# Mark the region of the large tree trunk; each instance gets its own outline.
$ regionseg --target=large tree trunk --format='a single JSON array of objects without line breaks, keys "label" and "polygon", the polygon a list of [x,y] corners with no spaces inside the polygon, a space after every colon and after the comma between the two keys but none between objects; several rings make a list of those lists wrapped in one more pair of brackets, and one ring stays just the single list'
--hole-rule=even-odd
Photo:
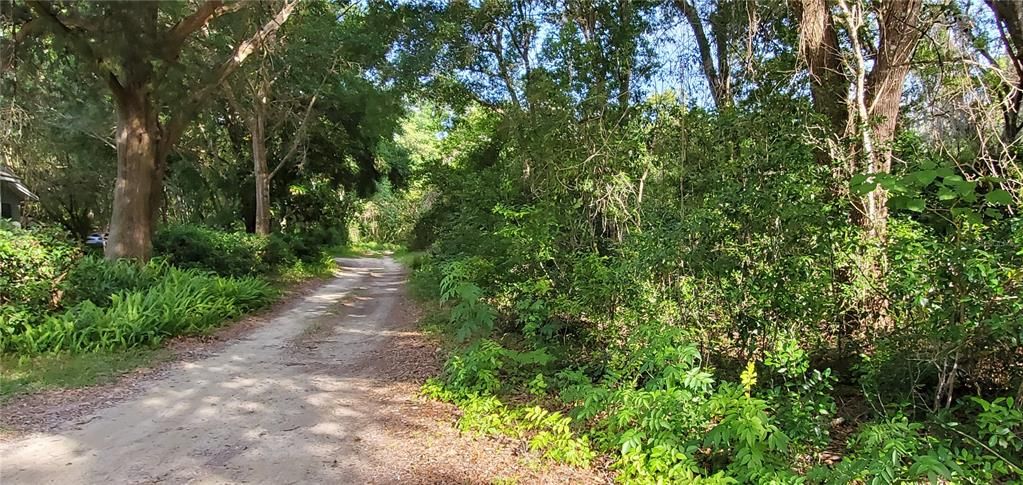
[{"label": "large tree trunk", "polygon": [[[815,110],[827,117],[833,134],[840,134],[844,132],[847,120],[847,111],[846,100],[849,84],[842,65],[842,57],[834,21],[825,0],[803,0],[792,2],[799,18],[799,30],[800,52],[807,65],[809,76],[811,96]],[[819,156],[819,161],[829,163],[831,159],[823,149]]]},{"label": "large tree trunk", "polygon": [[[860,173],[890,173],[892,161],[892,143],[896,130],[904,82],[910,68],[910,61],[924,29],[919,26],[922,0],[891,0],[875,4],[879,33],[874,64],[867,73],[869,48],[863,47],[859,35],[866,22],[865,4],[844,0],[791,0],[799,21],[800,52],[808,67],[812,100],[815,110],[827,118],[828,142],[817,148],[818,161],[833,167],[840,182],[836,187],[836,196],[843,196],[845,177]],[[870,247],[858,259],[857,273],[869,281],[872,292],[854,303],[855,310],[846,315],[848,325],[857,323],[866,332],[884,331],[892,327],[888,311],[889,304],[885,280],[887,261],[885,253],[888,212],[888,194],[881,186],[864,197],[848,194],[851,200],[850,220],[862,228]],[[844,21],[851,36],[845,52],[837,34],[835,14]],[[851,284],[853,274],[841,268],[834,277],[842,284]],[[835,154],[847,160],[844,166],[835,163]],[[843,335],[851,326],[842,330]]]},{"label": "large tree trunk", "polygon": [[257,49],[285,23],[300,0],[286,0],[276,15],[249,38],[239,43],[228,57],[215,68],[204,85],[192,88],[190,96],[172,104],[176,107],[162,117],[150,92],[159,86],[162,76],[155,74],[154,65],[175,64],[187,40],[216,16],[236,9],[218,1],[204,2],[191,14],[183,18],[169,30],[161,32],[158,28],[159,9],[157,2],[108,2],[102,14],[115,17],[116,31],[102,32],[107,43],[116,45],[112,52],[99,52],[89,36],[100,32],[84,34],[66,24],[48,2],[26,0],[27,4],[49,31],[64,40],[83,64],[110,86],[115,102],[118,119],[117,134],[118,169],[108,243],[105,254],[108,259],[128,258],[146,261],[151,255],[155,214],[162,199],[162,182],[167,156],[210,94],[222,83]]},{"label": "large tree trunk", "polygon": [[153,196],[161,191],[161,179],[158,168],[158,147],[160,131],[156,112],[149,95],[148,87],[135,85],[121,89],[116,93],[117,123],[116,140],[118,165],[108,243],[105,249],[106,259],[130,258],[145,261],[151,256],[155,209],[152,202],[159,199]]},{"label": "large tree trunk", "polygon": [[255,233],[259,235],[269,235],[271,231],[270,226],[269,195],[270,183],[267,160],[265,124],[266,120],[266,112],[262,101],[266,97],[257,100],[250,125],[254,166],[255,194]]},{"label": "large tree trunk", "polygon": [[[896,0],[882,3],[878,11],[880,31],[877,56],[867,81],[866,103],[868,108],[869,122],[875,123],[870,127],[875,154],[865,153],[864,166],[859,167],[859,171],[870,173],[890,173],[892,162],[892,147],[898,119],[905,79],[908,75],[913,54],[922,34],[919,19],[922,7],[922,0]],[[862,199],[853,214],[854,220],[867,232],[868,236],[880,242],[886,240],[888,211],[888,192],[879,187]]]}]

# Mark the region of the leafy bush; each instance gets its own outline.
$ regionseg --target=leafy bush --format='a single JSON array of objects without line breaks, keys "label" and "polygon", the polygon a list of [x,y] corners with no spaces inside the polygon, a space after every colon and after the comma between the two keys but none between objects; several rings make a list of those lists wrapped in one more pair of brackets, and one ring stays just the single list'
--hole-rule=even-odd
[{"label": "leafy bush", "polygon": [[[92,256],[82,257],[78,249],[55,232],[45,230],[27,231],[4,225],[0,229],[0,280],[4,287],[0,300],[0,350],[26,354],[63,351],[84,352],[115,350],[157,344],[168,336],[202,332],[226,320],[267,303],[275,293],[265,281],[252,277],[276,271],[283,279],[328,274],[334,263],[322,250],[339,239],[332,231],[315,231],[310,234],[263,237],[239,233],[226,233],[198,226],[179,225],[162,228],[154,242],[158,257],[145,264],[128,261],[108,261]],[[304,259],[297,258],[290,243],[296,242]]]},{"label": "leafy bush", "polygon": [[378,183],[377,191],[372,198],[363,205],[358,220],[358,233],[361,238],[382,243],[407,244],[413,240],[413,228],[419,218],[420,213],[429,207],[428,195],[417,189],[409,189],[398,191],[392,189],[390,182],[386,181]]},{"label": "leafy bush", "polygon": [[299,231],[286,232],[280,236],[281,240],[290,248],[292,253],[301,261],[310,262],[319,259],[324,251],[331,247],[344,245],[348,242],[346,232],[318,226]]},{"label": "leafy bush", "polygon": [[94,256],[87,256],[78,261],[70,271],[64,285],[66,289],[61,303],[65,306],[72,306],[87,300],[101,307],[109,305],[112,295],[124,291],[134,291],[148,288],[154,285],[164,277],[170,268],[165,259],[155,259],[145,264],[125,260],[107,261]]},{"label": "leafy bush", "polygon": [[[244,276],[265,273],[270,269],[264,259],[264,254],[268,243],[268,239],[251,234],[235,232],[224,232],[194,225],[172,225],[160,229],[154,239],[154,252],[175,266],[183,268],[196,268],[211,271],[224,276]],[[273,259],[281,259],[280,254],[273,254]],[[274,251],[280,251],[279,245],[274,245]]]},{"label": "leafy bush", "polygon": [[[574,435],[587,435],[594,450],[609,454],[622,482],[821,483],[932,481],[987,483],[1019,479],[1019,397],[1023,377],[1019,351],[1022,340],[1023,224],[1001,179],[970,173],[973,160],[933,162],[941,157],[917,143],[897,142],[898,163],[891,174],[860,174],[850,182],[823,165],[805,137],[805,107],[782,100],[768,112],[750,107],[713,113],[681,106],[666,97],[633,107],[613,129],[592,125],[548,103],[508,117],[469,110],[445,133],[446,159],[425,170],[435,200],[412,229],[413,240],[430,253],[413,277],[418,294],[439,300],[449,311],[443,330],[453,348],[443,374],[428,386],[438,396],[459,403],[471,428],[502,430],[523,401],[554,413],[568,409]],[[861,194],[880,186],[892,194],[887,240],[881,247],[850,221],[847,193]],[[838,465],[813,465],[842,445],[837,436],[849,436]],[[548,357],[542,362],[518,363],[536,351]],[[870,303],[884,300],[884,320]]]},{"label": "leafy bush", "polygon": [[25,355],[60,351],[83,352],[124,349],[140,346],[155,345],[170,336],[200,333],[219,325],[225,320],[266,304],[273,298],[274,292],[265,282],[250,278],[223,278],[197,271],[168,268],[160,280],[151,287],[134,291],[120,291],[112,295],[108,306],[102,307],[89,300],[85,300],[63,313],[46,317],[40,324],[31,326],[22,332],[7,336],[1,347]]},{"label": "leafy bush", "polygon": [[41,313],[53,305],[58,298],[57,292],[81,253],[78,247],[69,241],[65,234],[53,229],[45,228],[30,230],[18,228],[0,219],[0,307],[18,306],[30,311]]},{"label": "leafy bush", "polygon": [[332,247],[345,244],[347,238],[343,231],[319,227],[313,227],[307,230],[276,233],[266,237],[237,232],[224,232],[200,226],[190,225],[173,225],[161,229],[154,240],[154,249],[157,255],[164,258],[172,265],[184,268],[196,268],[211,271],[224,276],[251,276],[275,272],[301,261],[305,263],[319,263],[325,251]]}]

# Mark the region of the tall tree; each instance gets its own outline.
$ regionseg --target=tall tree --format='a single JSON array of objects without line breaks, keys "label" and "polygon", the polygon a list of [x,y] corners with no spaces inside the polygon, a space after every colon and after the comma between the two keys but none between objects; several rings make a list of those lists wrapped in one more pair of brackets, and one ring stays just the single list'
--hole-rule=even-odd
[{"label": "tall tree", "polygon": [[179,91],[183,66],[179,61],[184,48],[216,18],[240,9],[245,3],[204,2],[181,14],[183,3],[129,2],[82,3],[76,2],[55,3],[27,1],[31,14],[23,12],[20,17],[33,25],[42,24],[37,32],[50,34],[73,53],[88,70],[107,85],[114,103],[116,119],[117,176],[106,256],[111,259],[128,258],[144,260],[150,258],[155,217],[162,197],[162,181],[168,155],[198,111],[222,82],[229,76],[271,35],[286,22],[298,0],[286,0],[271,18],[249,37],[235,42],[226,58],[216,65],[184,92]]},{"label": "tall tree", "polygon": [[729,1],[717,2],[709,7],[714,10],[707,16],[710,29],[709,35],[704,26],[704,20],[695,3],[690,0],[674,0],[675,5],[685,18],[691,29],[696,41],[701,67],[708,84],[715,106],[720,110],[733,104],[733,92],[731,76],[732,67],[729,57],[729,43],[734,32],[734,12],[740,2]]},{"label": "tall tree", "polygon": [[[801,52],[808,67],[814,108],[828,119],[832,136],[852,141],[852,150],[844,156],[847,165],[841,171],[848,175],[860,173],[887,173],[891,171],[892,154],[891,143],[894,138],[905,80],[910,70],[910,62],[924,30],[921,23],[922,0],[895,0],[878,3],[873,11],[878,28],[876,45],[866,46],[863,31],[867,26],[868,7],[862,3],[839,0],[832,5],[826,0],[803,0],[796,5],[799,16]],[[873,239],[883,240],[886,232],[887,210],[887,191],[880,187],[863,197],[853,197],[851,216]],[[836,26],[844,26],[848,38],[847,49],[841,49]],[[868,67],[867,59],[871,52],[876,53],[872,66]]]},{"label": "tall tree", "polygon": [[[910,62],[925,29],[921,25],[922,0],[895,0],[868,5],[857,0],[803,0],[795,5],[799,20],[800,48],[809,72],[812,99],[815,110],[827,118],[830,135],[824,147],[818,147],[818,159],[831,165],[840,176],[837,184],[845,186],[845,177],[857,174],[884,174],[892,172],[892,147],[899,115],[905,80],[910,70]],[[878,185],[864,195],[850,193],[850,219],[861,228],[872,248],[861,257],[859,273],[870,281],[872,293],[857,303],[859,320],[873,330],[890,328],[889,302],[884,280],[886,263],[883,249],[887,235],[888,213],[888,191]],[[869,29],[871,13],[877,21],[876,45],[866,45],[871,36],[863,35]],[[867,61],[872,52],[874,59],[869,69]],[[840,30],[845,32],[845,42],[839,39]],[[847,280],[851,275],[844,274],[839,277]]]}]

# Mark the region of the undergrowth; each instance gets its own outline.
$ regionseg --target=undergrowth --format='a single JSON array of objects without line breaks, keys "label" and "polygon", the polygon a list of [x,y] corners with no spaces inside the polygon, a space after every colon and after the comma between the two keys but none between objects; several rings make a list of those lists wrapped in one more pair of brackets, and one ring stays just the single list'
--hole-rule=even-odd
[{"label": "undergrowth", "polygon": [[268,304],[275,296],[275,290],[262,280],[251,278],[224,278],[194,270],[184,270],[170,267],[151,286],[136,290],[120,290],[98,304],[90,300],[83,301],[58,314],[45,316],[38,324],[31,322],[32,316],[16,313],[2,315],[0,348],[21,355],[30,355],[49,352],[93,352],[119,350],[160,344],[167,337],[202,333],[222,324],[226,320]]},{"label": "undergrowth", "polygon": [[28,356],[8,354],[0,355],[0,402],[22,394],[26,394],[53,389],[77,388],[104,384],[125,373],[144,366],[151,366],[170,358],[171,352],[166,349],[139,348],[125,351],[86,353],[52,353]]},{"label": "undergrowth", "polygon": [[[1023,414],[1009,397],[991,401],[975,398],[963,405],[970,422],[953,422],[953,414],[920,423],[899,412],[863,424],[842,443],[832,439],[836,424],[841,422],[833,395],[836,379],[830,369],[812,369],[808,355],[794,339],[782,340],[761,358],[748,360],[734,380],[718,376],[720,372],[705,363],[698,348],[681,328],[651,322],[635,327],[619,347],[607,349],[605,359],[596,362],[572,359],[567,347],[506,330],[510,321],[470,278],[474,262],[457,262],[439,266],[428,263],[413,277],[413,288],[422,296],[439,297],[438,311],[424,321],[427,329],[445,338],[450,354],[441,374],[424,384],[424,395],[456,404],[462,412],[457,425],[463,432],[488,436],[501,435],[520,440],[545,459],[581,467],[591,466],[599,455],[609,456],[612,469],[621,483],[887,483],[911,481],[982,483],[1023,478],[1015,461],[1023,447]],[[819,461],[819,455],[837,445],[845,447],[843,459],[835,466]]]}]

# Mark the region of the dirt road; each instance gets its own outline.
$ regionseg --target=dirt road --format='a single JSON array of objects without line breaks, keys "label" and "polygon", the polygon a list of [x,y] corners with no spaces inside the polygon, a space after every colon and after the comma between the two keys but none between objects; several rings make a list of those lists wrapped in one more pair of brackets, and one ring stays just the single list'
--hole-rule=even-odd
[{"label": "dirt road", "polygon": [[488,483],[499,478],[524,483],[581,483],[595,480],[588,473],[564,467],[536,467],[516,444],[460,436],[452,426],[455,410],[449,406],[423,400],[416,395],[424,377],[436,371],[435,346],[416,331],[414,311],[404,295],[405,270],[391,259],[341,259],[342,274],[259,327],[202,359],[180,362],[127,398],[45,432],[39,432],[0,444],[0,484],[234,483]]}]

